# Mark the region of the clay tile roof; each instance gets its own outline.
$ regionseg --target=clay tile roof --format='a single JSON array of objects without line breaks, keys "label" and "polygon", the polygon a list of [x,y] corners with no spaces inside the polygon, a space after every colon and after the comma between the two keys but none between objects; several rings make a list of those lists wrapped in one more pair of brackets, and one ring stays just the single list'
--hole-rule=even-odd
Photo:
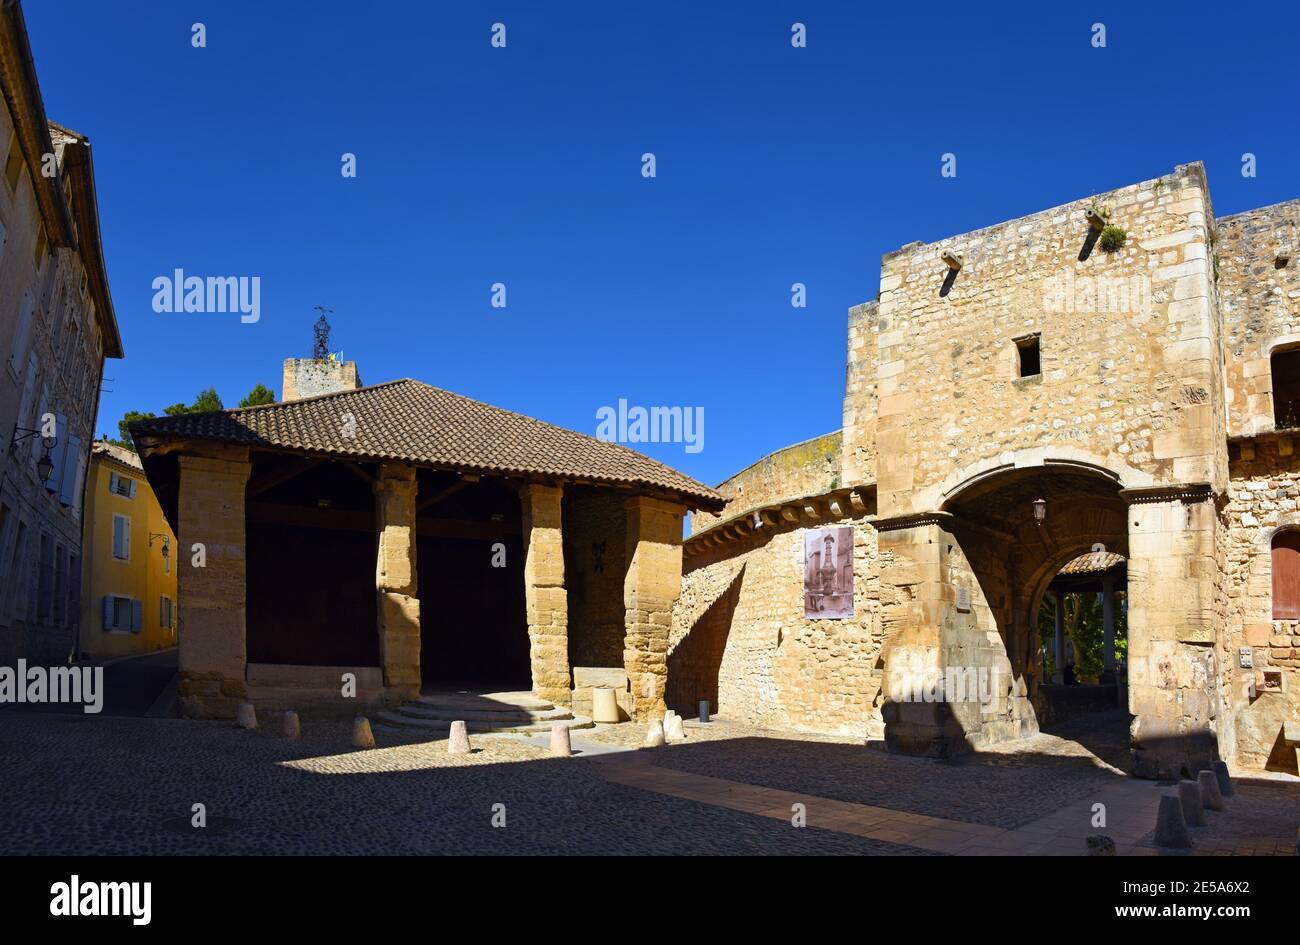
[{"label": "clay tile roof", "polygon": [[1066,564],[1058,573],[1064,575],[1078,575],[1104,572],[1126,561],[1122,555],[1106,552],[1090,552],[1073,559]]},{"label": "clay tile roof", "polygon": [[143,470],[142,461],[136,453],[130,450],[102,440],[96,440],[92,446],[92,454],[108,456],[122,464],[138,469]]},{"label": "clay tile roof", "polygon": [[[646,486],[675,493],[696,501],[696,507],[720,509],[726,500],[713,489],[632,449],[556,426],[413,380],[405,379],[288,402],[237,409],[154,418],[131,423],[132,436],[138,439],[204,439],[272,449],[279,448],[357,459],[402,461],[425,466],[471,472],[550,476]],[[344,437],[347,414],[355,420],[354,436]]]}]

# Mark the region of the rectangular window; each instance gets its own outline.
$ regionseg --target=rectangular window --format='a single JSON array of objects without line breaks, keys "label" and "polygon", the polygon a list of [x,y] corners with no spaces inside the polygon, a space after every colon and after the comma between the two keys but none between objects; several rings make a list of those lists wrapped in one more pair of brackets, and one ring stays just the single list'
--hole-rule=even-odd
[{"label": "rectangular window", "polygon": [[1272,543],[1272,587],[1273,607],[1272,616],[1274,620],[1291,620],[1300,619],[1300,531],[1285,531],[1277,534]]},{"label": "rectangular window", "polygon": [[23,159],[16,128],[11,136],[4,170],[5,178],[11,191],[16,190],[23,165]]},{"label": "rectangular window", "polygon": [[51,610],[51,622],[56,625],[62,625],[65,621],[66,588],[67,574],[67,561],[65,549],[60,545],[56,545],[54,563],[53,592]]},{"label": "rectangular window", "polygon": [[0,616],[9,617],[17,604],[19,587],[22,581],[22,570],[25,562],[26,524],[20,521],[16,525],[16,532],[6,573],[9,577],[0,587]]},{"label": "rectangular window", "polygon": [[136,492],[136,483],[132,478],[128,477],[122,476],[115,472],[110,472],[110,477],[109,484],[110,492],[128,499],[134,499]]},{"label": "rectangular window", "polygon": [[39,624],[49,621],[53,596],[54,558],[54,545],[49,535],[41,535],[38,561],[36,595],[36,619]]},{"label": "rectangular window", "polygon": [[119,560],[130,561],[130,544],[131,520],[125,516],[114,514],[113,519],[113,557]]},{"label": "rectangular window", "polygon": [[1034,335],[1016,340],[1018,360],[1019,377],[1024,378],[1035,376],[1041,374],[1040,336]]},{"label": "rectangular window", "polygon": [[129,597],[117,595],[106,595],[102,600],[102,622],[104,631],[122,631],[139,632],[141,625],[141,609],[140,602]]},{"label": "rectangular window", "polygon": [[8,361],[9,370],[15,379],[19,376],[19,371],[26,357],[34,314],[34,298],[29,290],[24,296],[16,330]]},{"label": "rectangular window", "polygon": [[173,627],[173,603],[171,599],[165,596],[161,596],[159,603],[159,623],[160,627],[170,629]]},{"label": "rectangular window", "polygon": [[1293,429],[1300,428],[1300,348],[1294,348],[1273,353],[1271,357],[1271,370],[1274,423],[1276,429]]}]

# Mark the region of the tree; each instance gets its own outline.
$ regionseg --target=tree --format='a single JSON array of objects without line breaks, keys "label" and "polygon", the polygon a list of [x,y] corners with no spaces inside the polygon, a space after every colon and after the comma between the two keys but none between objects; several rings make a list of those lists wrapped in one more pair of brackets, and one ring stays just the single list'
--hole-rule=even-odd
[{"label": "tree", "polygon": [[[178,402],[164,408],[163,412],[165,416],[175,416],[194,413],[224,410],[223,402],[213,386],[197,394],[193,403],[189,405]],[[129,424],[135,421],[156,418],[156,414],[152,412],[127,411],[118,425],[120,440],[109,440],[109,442],[136,452],[136,447],[130,434]],[[255,388],[250,397],[258,390]]]},{"label": "tree", "polygon": [[242,408],[276,403],[276,399],[273,391],[267,388],[263,384],[257,383],[247,396],[241,399],[238,406]]}]

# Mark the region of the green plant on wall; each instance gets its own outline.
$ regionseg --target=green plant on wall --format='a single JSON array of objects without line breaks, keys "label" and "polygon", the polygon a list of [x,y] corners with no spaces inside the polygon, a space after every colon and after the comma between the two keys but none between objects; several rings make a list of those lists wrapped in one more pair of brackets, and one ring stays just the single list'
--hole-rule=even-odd
[{"label": "green plant on wall", "polygon": [[1123,247],[1127,240],[1127,233],[1125,229],[1109,223],[1102,231],[1100,239],[1100,245],[1104,252],[1114,252]]}]

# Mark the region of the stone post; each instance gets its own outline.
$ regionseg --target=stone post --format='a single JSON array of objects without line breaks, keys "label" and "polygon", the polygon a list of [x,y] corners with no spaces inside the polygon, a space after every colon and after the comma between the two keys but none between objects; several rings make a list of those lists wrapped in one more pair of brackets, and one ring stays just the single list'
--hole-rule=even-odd
[{"label": "stone post", "polygon": [[533,691],[538,697],[559,705],[570,705],[572,697],[568,649],[568,604],[565,584],[562,533],[562,487],[529,483],[521,489],[525,592]]},{"label": "stone post", "polygon": [[178,602],[178,694],[184,716],[195,718],[234,718],[238,704],[246,700],[246,617],[245,490],[250,471],[247,449],[213,447],[206,455],[179,455],[178,515],[180,532],[177,558]]},{"label": "stone post", "polygon": [[418,596],[416,534],[416,475],[413,467],[402,464],[382,464],[374,488],[378,547],[376,571],[377,617],[381,664],[386,695],[392,701],[406,701],[419,695],[421,684],[420,646],[420,604]]},{"label": "stone post", "polygon": [[1102,584],[1103,626],[1104,630],[1103,649],[1103,664],[1105,672],[1113,674],[1115,667],[1115,625],[1114,602],[1114,579],[1110,577],[1103,577]]},{"label": "stone post", "polygon": [[683,519],[686,509],[682,505],[638,495],[627,501],[626,570],[624,584],[625,624],[624,665],[631,689],[634,718],[641,721],[662,717],[666,708],[664,700],[667,681],[667,654],[673,608],[681,593]]},{"label": "stone post", "polygon": [[1129,622],[1128,663],[1133,773],[1143,778],[1174,779],[1190,777],[1203,768],[1211,768],[1217,756],[1217,711],[1218,668],[1216,658],[1216,506],[1207,488],[1125,491],[1129,507]]}]

